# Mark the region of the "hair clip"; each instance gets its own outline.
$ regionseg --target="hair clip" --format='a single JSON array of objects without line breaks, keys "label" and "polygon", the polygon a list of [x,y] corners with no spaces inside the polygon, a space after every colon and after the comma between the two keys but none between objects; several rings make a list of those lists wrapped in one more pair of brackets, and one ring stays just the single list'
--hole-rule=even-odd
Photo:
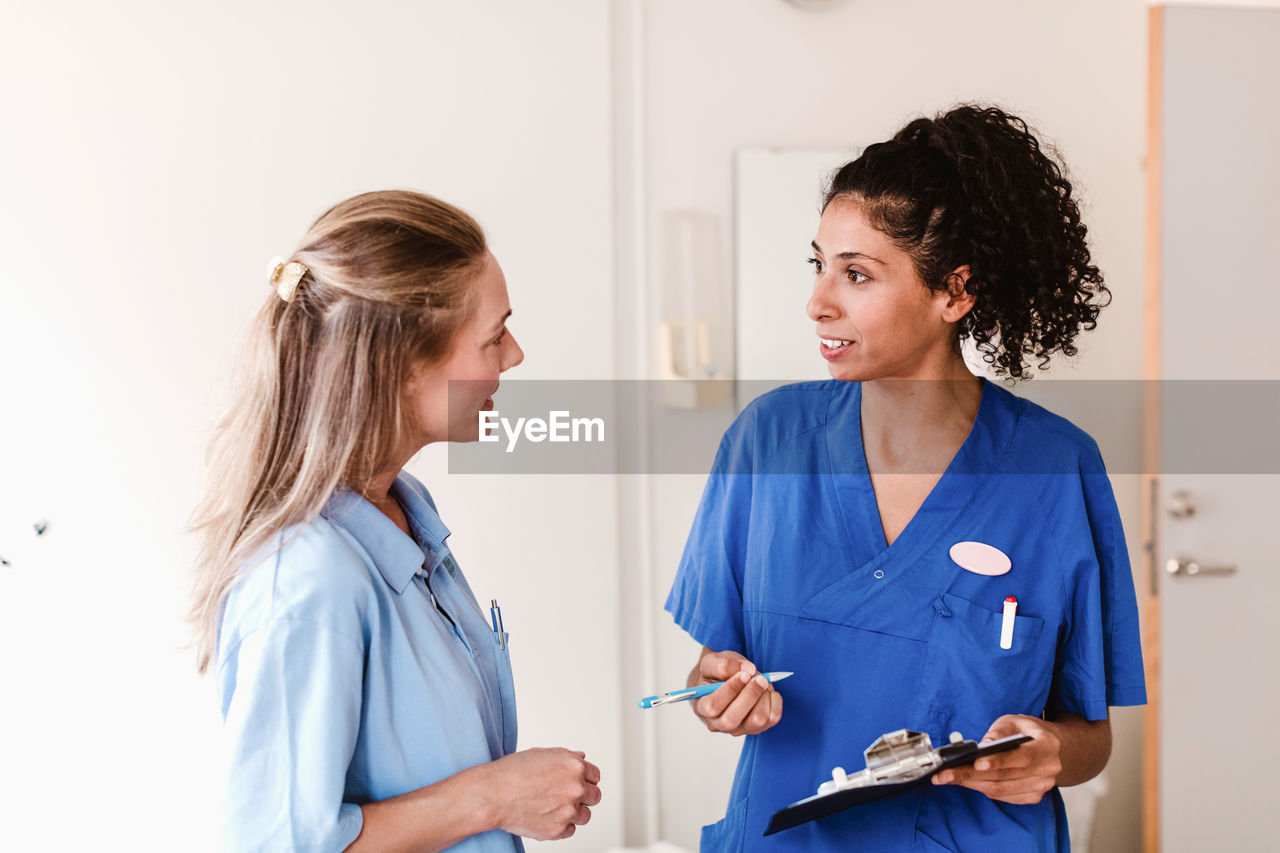
[{"label": "hair clip", "polygon": [[286,303],[292,301],[301,280],[308,271],[304,264],[294,261],[285,263],[283,257],[274,257],[268,266],[267,272],[268,284],[275,288],[280,298]]}]

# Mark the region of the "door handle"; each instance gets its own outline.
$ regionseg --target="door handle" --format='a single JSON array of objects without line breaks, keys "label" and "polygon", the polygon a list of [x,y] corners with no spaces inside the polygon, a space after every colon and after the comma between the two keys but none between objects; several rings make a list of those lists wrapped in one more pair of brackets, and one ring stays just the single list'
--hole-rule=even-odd
[{"label": "door handle", "polygon": [[1175,519],[1183,520],[1193,517],[1197,510],[1197,503],[1189,491],[1185,490],[1176,490],[1169,496],[1168,511],[1169,516]]},{"label": "door handle", "polygon": [[1166,572],[1171,575],[1178,576],[1227,575],[1236,573],[1237,567],[1233,564],[1211,566],[1203,565],[1193,560],[1182,558],[1172,558],[1166,562]]}]

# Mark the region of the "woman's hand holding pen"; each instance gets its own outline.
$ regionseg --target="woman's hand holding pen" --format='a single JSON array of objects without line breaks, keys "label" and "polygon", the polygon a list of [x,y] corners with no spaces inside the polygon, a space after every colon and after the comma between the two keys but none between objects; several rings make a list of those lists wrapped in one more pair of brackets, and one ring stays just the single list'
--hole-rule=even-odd
[{"label": "woman's hand holding pen", "polygon": [[710,731],[728,733],[734,736],[760,733],[775,725],[782,716],[782,697],[764,677],[759,675],[754,664],[735,651],[718,652],[705,647],[698,663],[690,674],[687,686],[692,687],[707,683],[725,682],[711,694],[690,702],[694,712]]},{"label": "woman's hand holding pen", "polygon": [[499,775],[490,789],[498,812],[498,827],[513,834],[540,840],[559,840],[573,835],[577,826],[586,824],[591,818],[590,807],[599,803],[602,795],[598,784],[601,778],[599,768],[585,760],[585,753],[559,748],[532,748],[511,754],[487,766]]}]

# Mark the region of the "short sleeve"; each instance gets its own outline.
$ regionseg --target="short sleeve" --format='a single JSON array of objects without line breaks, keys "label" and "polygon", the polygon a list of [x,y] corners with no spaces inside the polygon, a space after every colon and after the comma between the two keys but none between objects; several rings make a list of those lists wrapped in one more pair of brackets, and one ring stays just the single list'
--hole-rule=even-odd
[{"label": "short sleeve", "polygon": [[347,769],[354,753],[361,712],[363,652],[360,642],[320,623],[303,619],[276,618],[245,636],[227,655],[220,672],[227,765],[224,813],[224,845],[227,850],[280,850],[341,851],[351,844],[362,830],[362,813],[358,805],[343,802]]},{"label": "short sleeve", "polygon": [[749,531],[753,482],[752,439],[748,413],[740,417],[722,439],[706,485],[668,597],[664,606],[678,624],[701,644],[718,651],[729,650],[745,653],[746,645],[743,617],[743,575]]},{"label": "short sleeve", "polygon": [[1080,477],[1084,515],[1074,526],[1077,530],[1059,527],[1059,538],[1073,561],[1073,571],[1066,574],[1068,603],[1065,626],[1060,639],[1048,709],[1078,713],[1088,720],[1106,719],[1108,706],[1144,705],[1146,696],[1136,595],[1125,538],[1112,487],[1095,445],[1083,464]]}]

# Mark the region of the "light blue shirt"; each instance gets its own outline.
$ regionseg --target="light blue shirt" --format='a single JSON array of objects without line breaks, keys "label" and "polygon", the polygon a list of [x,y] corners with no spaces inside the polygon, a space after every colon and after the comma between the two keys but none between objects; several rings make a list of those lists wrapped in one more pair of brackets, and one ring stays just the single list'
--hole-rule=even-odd
[{"label": "light blue shirt", "polygon": [[[359,835],[362,824],[361,804],[397,796],[514,752],[517,738],[514,693],[509,659],[444,541],[450,535],[425,487],[403,472],[392,487],[409,520],[412,539],[360,495],[345,489],[334,495],[314,523],[282,533],[283,546],[250,569],[231,589],[220,624],[217,675],[227,752],[224,841],[227,850],[342,851]],[[523,849],[520,839],[498,830],[470,837],[451,850],[509,852]]]}]

